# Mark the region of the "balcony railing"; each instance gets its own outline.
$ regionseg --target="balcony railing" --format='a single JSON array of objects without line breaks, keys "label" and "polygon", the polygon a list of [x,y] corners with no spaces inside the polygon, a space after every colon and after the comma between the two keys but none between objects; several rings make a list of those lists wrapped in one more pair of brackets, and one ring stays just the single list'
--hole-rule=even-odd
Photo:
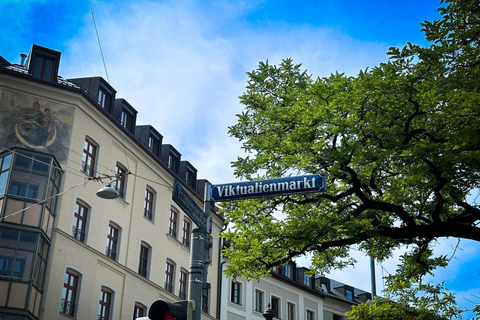
[{"label": "balcony railing", "polygon": [[83,161],[82,160],[81,166],[81,170],[86,174],[89,176],[93,177],[94,175],[94,169],[93,167],[88,165]]},{"label": "balcony railing", "polygon": [[144,210],[144,217],[145,217],[150,220],[152,220],[153,216],[153,212],[151,210],[145,209]]},{"label": "balcony railing", "polygon": [[190,247],[190,240],[187,238],[183,238],[183,243],[186,247]]},{"label": "balcony railing", "polygon": [[116,260],[116,254],[117,256],[116,250],[112,249],[108,247],[107,247],[105,252],[106,256],[112,259],[112,260]]},{"label": "balcony railing", "polygon": [[61,302],[60,308],[60,312],[72,317],[74,316],[75,306],[75,305],[73,302],[67,301],[64,299],[62,299]]},{"label": "balcony railing", "polygon": [[172,283],[170,283],[166,282],[165,285],[165,290],[166,290],[171,293],[173,292],[173,287]]},{"label": "balcony railing", "polygon": [[138,271],[139,275],[144,276],[142,277],[147,277],[147,268],[139,267]]},{"label": "balcony railing", "polygon": [[81,229],[74,226],[72,226],[72,236],[77,240],[81,242],[84,242],[86,233],[82,230]]},{"label": "balcony railing", "polygon": [[180,290],[179,293],[179,298],[182,300],[186,300],[187,298],[187,292],[184,288],[183,290]]}]

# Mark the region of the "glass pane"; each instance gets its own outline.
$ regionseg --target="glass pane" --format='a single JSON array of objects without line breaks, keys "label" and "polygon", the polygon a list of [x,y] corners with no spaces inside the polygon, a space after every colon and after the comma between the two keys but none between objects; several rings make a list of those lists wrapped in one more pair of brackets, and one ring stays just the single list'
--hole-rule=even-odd
[{"label": "glass pane", "polygon": [[11,199],[8,199],[6,204],[6,208],[4,212],[4,217],[5,217],[4,221],[14,223],[20,223],[23,213],[21,210],[23,210],[24,206],[24,201],[20,201]]},{"label": "glass pane", "polygon": [[36,205],[26,210],[25,211],[23,217],[22,224],[37,227],[39,227],[43,205]]},{"label": "glass pane", "polygon": [[2,307],[6,306],[7,295],[8,291],[9,283],[8,281],[0,281],[0,307]]},{"label": "glass pane", "polygon": [[33,252],[30,252],[18,250],[16,256],[15,263],[13,269],[13,277],[17,279],[29,280],[30,278],[31,269],[33,261],[33,256],[34,256]]},{"label": "glass pane", "polygon": [[8,307],[16,308],[20,308],[24,309],[27,298],[28,286],[27,284],[12,282],[11,287],[8,304],[7,308]]},{"label": "glass pane", "polygon": [[49,59],[45,59],[45,65],[43,74],[42,79],[45,80],[51,80],[51,78],[53,71],[53,61]]},{"label": "glass pane", "polygon": [[27,192],[27,186],[29,174],[28,172],[16,171],[15,169],[12,174],[12,179],[9,193],[13,195],[24,196],[26,196]]},{"label": "glass pane", "polygon": [[6,247],[16,247],[17,237],[18,239],[18,230],[14,229],[6,228],[2,228],[1,230],[0,228],[1,233],[0,234],[0,242],[1,246]]},{"label": "glass pane", "polygon": [[29,169],[31,164],[31,158],[21,154],[17,154],[15,158],[15,167],[18,168]]},{"label": "glass pane", "polygon": [[13,154],[8,154],[10,155],[6,155],[3,159],[3,162],[0,170],[3,171],[9,168],[10,168],[11,161],[12,155]]},{"label": "glass pane", "polygon": [[44,199],[45,197],[45,192],[47,184],[47,180],[48,181],[46,176],[36,174],[32,174],[30,179],[30,183],[29,183],[27,195],[29,198],[40,199]]},{"label": "glass pane", "polygon": [[12,273],[14,261],[14,257],[15,251],[12,249],[0,248],[0,276],[3,277],[10,277]]},{"label": "glass pane", "polygon": [[5,171],[5,172],[0,173],[0,196],[4,194],[5,194],[7,182],[8,181],[9,171]]},{"label": "glass pane", "polygon": [[50,160],[49,158],[38,157],[36,156],[33,162],[33,171],[37,172],[38,173],[42,172],[45,174],[49,173],[48,172]]},{"label": "glass pane", "polygon": [[20,249],[31,250],[31,251],[35,250],[35,246],[37,238],[37,233],[32,232],[22,231],[20,235],[20,239],[18,247]]}]

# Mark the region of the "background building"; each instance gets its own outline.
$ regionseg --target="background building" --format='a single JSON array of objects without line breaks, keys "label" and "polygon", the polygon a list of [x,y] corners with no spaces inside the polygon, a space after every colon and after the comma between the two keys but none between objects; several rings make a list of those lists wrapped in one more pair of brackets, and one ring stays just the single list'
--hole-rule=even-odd
[{"label": "background building", "polygon": [[[203,180],[197,180],[197,170],[190,162],[182,160],[180,152],[170,145],[162,144],[162,135],[150,125],[136,126],[136,110],[124,99],[116,99],[116,90],[100,77],[65,80],[58,75],[61,52],[34,45],[30,53],[20,65],[12,64],[0,57],[0,319],[132,319],[138,316],[146,316],[147,307],[156,300],[175,301],[188,299],[188,283],[190,262],[190,237],[195,222],[172,198],[174,180],[203,208]],[[202,319],[214,319],[219,299],[217,289],[219,250],[218,234],[223,227],[223,218],[212,212],[212,230],[207,249],[208,283],[203,292]],[[95,192],[108,183],[117,189],[121,197],[113,200],[100,199]]]},{"label": "background building", "polygon": [[372,298],[371,294],[364,291],[325,277],[318,277],[309,275],[309,269],[302,267],[297,267],[293,261],[281,267],[273,268],[271,276],[255,281],[247,281],[241,278],[235,279],[231,278],[222,283],[222,293],[228,292],[229,296],[223,300],[221,315],[221,319],[236,320],[244,320],[248,319],[257,320],[265,319],[263,313],[269,304],[274,313],[274,319],[297,320],[340,320],[345,319],[344,314],[351,309],[352,305],[362,303]]}]

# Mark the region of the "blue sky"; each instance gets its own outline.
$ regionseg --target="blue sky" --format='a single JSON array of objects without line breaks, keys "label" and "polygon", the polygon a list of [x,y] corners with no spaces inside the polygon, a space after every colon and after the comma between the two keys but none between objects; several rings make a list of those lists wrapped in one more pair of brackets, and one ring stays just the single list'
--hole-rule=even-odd
[{"label": "blue sky", "polygon": [[[357,1],[335,0],[303,1],[270,0],[246,1],[157,1],[153,0],[119,1],[91,0],[105,59],[110,84],[117,90],[117,96],[127,99],[138,111],[138,124],[152,124],[164,137],[164,143],[173,144],[199,171],[199,177],[208,179],[214,183],[235,182],[230,164],[241,153],[239,142],[227,136],[227,129],[237,121],[235,115],[243,110],[237,98],[244,92],[247,80],[246,72],[254,70],[262,60],[277,64],[284,58],[292,58],[314,76],[326,76],[337,71],[354,76],[362,69],[375,66],[387,59],[386,52],[390,46],[401,46],[408,41],[425,45],[419,22],[426,20],[433,20],[439,17],[437,0]],[[88,0],[0,0],[0,55],[13,63],[20,63],[19,53],[29,53],[32,43],[63,52],[59,73],[65,78],[101,75],[106,78],[93,23]],[[438,270],[432,280],[438,282],[445,280],[448,288],[457,292],[460,306],[473,307],[467,300],[480,302],[480,244],[462,240],[459,250],[448,269]],[[351,252],[360,262],[355,269],[331,272],[330,277],[370,291],[369,261],[357,252]],[[381,274],[395,271],[396,260],[392,259],[377,267],[377,292],[382,288]],[[450,255],[455,244],[454,238],[440,241],[436,251]]]}]

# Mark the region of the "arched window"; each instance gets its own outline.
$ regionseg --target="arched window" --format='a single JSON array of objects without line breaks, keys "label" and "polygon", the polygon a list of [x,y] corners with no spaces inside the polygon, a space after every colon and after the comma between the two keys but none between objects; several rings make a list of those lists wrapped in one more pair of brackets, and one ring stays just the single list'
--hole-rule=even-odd
[{"label": "arched window", "polygon": [[138,273],[142,276],[148,279],[149,267],[151,251],[151,246],[144,242],[142,242],[140,248],[139,260]]},{"label": "arched window", "polygon": [[114,298],[114,291],[106,287],[102,287],[101,289],[98,308],[98,313],[97,320],[109,320],[113,319],[111,314],[112,314]]},{"label": "arched window", "polygon": [[97,143],[90,137],[86,137],[84,142],[84,146],[82,156],[81,170],[86,174],[93,177],[95,175],[98,156],[98,152],[99,148]]},{"label": "arched window", "polygon": [[71,317],[75,317],[78,306],[78,297],[80,293],[79,289],[81,277],[79,273],[72,269],[67,269],[64,278],[64,282],[63,286],[60,307],[60,312],[67,315]]}]

